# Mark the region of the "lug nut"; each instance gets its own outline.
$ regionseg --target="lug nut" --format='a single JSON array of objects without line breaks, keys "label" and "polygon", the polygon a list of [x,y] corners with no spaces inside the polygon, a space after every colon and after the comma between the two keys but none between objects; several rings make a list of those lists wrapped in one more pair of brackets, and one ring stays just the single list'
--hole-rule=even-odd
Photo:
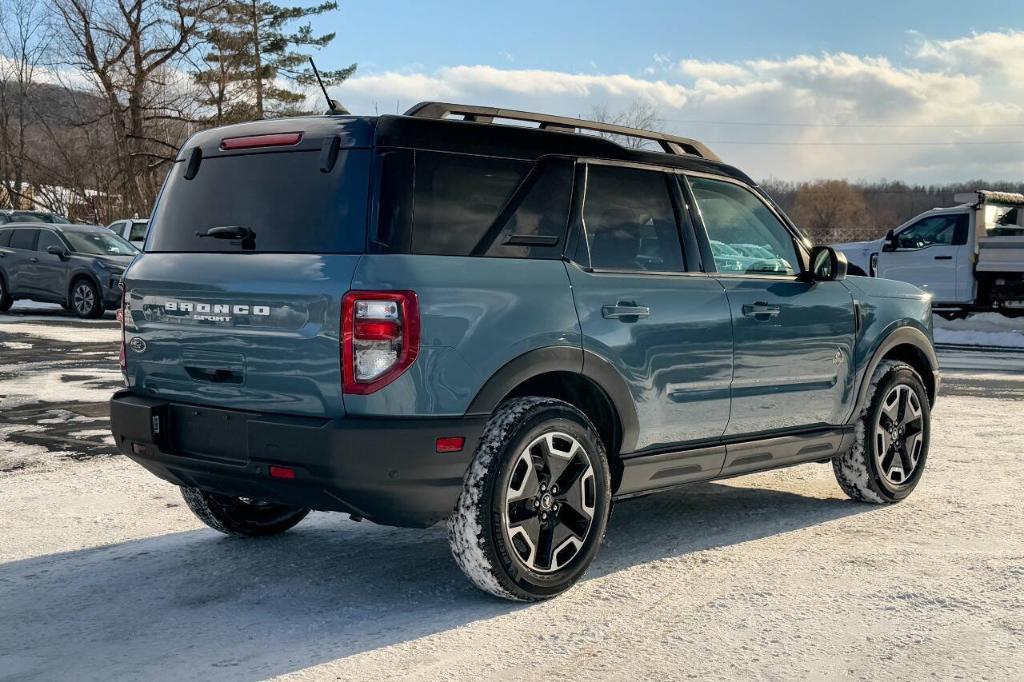
[{"label": "lug nut", "polygon": [[540,483],[540,489],[542,492],[546,491],[546,484],[542,483],[541,485]]},{"label": "lug nut", "polygon": [[551,493],[553,494],[557,494],[558,493],[558,489],[557,486],[553,485],[551,489]]},{"label": "lug nut", "polygon": [[547,520],[548,515],[547,512],[542,512],[541,515],[542,520]]},{"label": "lug nut", "polygon": [[537,500],[534,500],[533,504],[534,508],[538,508],[540,504],[541,503]]}]

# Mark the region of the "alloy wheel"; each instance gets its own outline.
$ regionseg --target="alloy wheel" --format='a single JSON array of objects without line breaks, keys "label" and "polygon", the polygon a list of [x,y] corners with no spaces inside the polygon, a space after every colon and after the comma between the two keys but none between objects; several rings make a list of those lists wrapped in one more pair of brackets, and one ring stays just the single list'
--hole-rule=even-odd
[{"label": "alloy wheel", "polygon": [[882,402],[875,428],[875,459],[878,471],[889,485],[898,486],[907,483],[919,464],[923,447],[924,421],[919,397],[912,387],[906,384],[897,384],[890,389]]},{"label": "alloy wheel", "polygon": [[528,569],[540,573],[553,573],[569,564],[584,546],[593,524],[596,500],[594,471],[589,454],[577,439],[563,432],[552,432],[540,436],[527,445],[513,464],[503,500],[503,525],[510,547],[520,562]]},{"label": "alloy wheel", "polygon": [[81,283],[75,289],[73,293],[73,305],[78,313],[84,315],[88,314],[93,308],[95,304],[95,295],[91,287],[85,283]]}]

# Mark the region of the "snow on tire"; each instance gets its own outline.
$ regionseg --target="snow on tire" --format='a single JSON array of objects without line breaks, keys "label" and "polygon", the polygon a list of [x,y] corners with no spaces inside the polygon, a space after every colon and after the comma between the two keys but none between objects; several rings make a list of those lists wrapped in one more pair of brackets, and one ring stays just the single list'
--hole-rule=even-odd
[{"label": "snow on tire", "polygon": [[589,567],[604,538],[611,501],[610,475],[603,445],[594,426],[584,414],[566,402],[550,398],[528,397],[506,400],[490,417],[465,478],[462,492],[450,521],[448,532],[452,553],[461,570],[479,589],[507,600],[534,601],[551,598],[571,587]]},{"label": "snow on tire", "polygon": [[852,448],[832,459],[834,472],[839,485],[850,498],[858,501],[877,504],[895,503],[907,497],[919,482],[927,458],[930,430],[930,408],[927,392],[919,375],[911,366],[903,362],[883,360],[874,371],[861,412],[855,425],[855,440]]}]

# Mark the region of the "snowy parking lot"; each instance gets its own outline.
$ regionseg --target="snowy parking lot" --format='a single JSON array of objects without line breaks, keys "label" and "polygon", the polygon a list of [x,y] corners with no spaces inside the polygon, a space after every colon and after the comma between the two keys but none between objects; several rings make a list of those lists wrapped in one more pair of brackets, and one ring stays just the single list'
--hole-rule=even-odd
[{"label": "snowy parking lot", "polygon": [[443,527],[409,531],[352,522],[342,515],[316,514],[282,537],[242,541],[210,531],[188,512],[176,490],[117,454],[107,432],[106,399],[122,383],[116,364],[118,333],[113,317],[83,323],[55,308],[19,305],[0,324],[0,679],[337,679],[519,679],[846,678],[1018,680],[1024,673],[1024,321],[983,316],[955,323],[936,322],[945,382],[935,412],[928,468],[917,491],[901,505],[883,508],[852,503],[842,495],[829,466],[815,464],[691,487],[618,504],[613,513],[606,544],[584,583],[551,602],[526,606],[492,600],[468,585],[451,559]]}]

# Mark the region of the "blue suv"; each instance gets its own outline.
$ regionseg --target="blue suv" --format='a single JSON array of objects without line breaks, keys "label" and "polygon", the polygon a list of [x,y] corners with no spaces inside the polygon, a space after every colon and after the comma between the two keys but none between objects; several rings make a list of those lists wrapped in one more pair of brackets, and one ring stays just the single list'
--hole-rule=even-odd
[{"label": "blue suv", "polygon": [[692,139],[580,120],[484,107],[425,102],[401,116],[360,117],[331,115],[258,122],[200,132],[182,148],[157,201],[145,247],[124,275],[122,366],[128,386],[111,399],[111,424],[119,449],[156,475],[179,486],[196,516],[218,531],[243,536],[275,535],[295,526],[312,508],[395,526],[427,526],[447,518],[453,556],[473,583],[492,594],[515,600],[542,600],[564,591],[582,576],[600,548],[614,501],[702,481],[813,461],[831,462],[842,490],[855,500],[897,503],[917,486],[928,454],[930,409],[939,386],[928,295],[906,283],[847,276],[845,259],[828,247],[813,247],[755,182]]}]

